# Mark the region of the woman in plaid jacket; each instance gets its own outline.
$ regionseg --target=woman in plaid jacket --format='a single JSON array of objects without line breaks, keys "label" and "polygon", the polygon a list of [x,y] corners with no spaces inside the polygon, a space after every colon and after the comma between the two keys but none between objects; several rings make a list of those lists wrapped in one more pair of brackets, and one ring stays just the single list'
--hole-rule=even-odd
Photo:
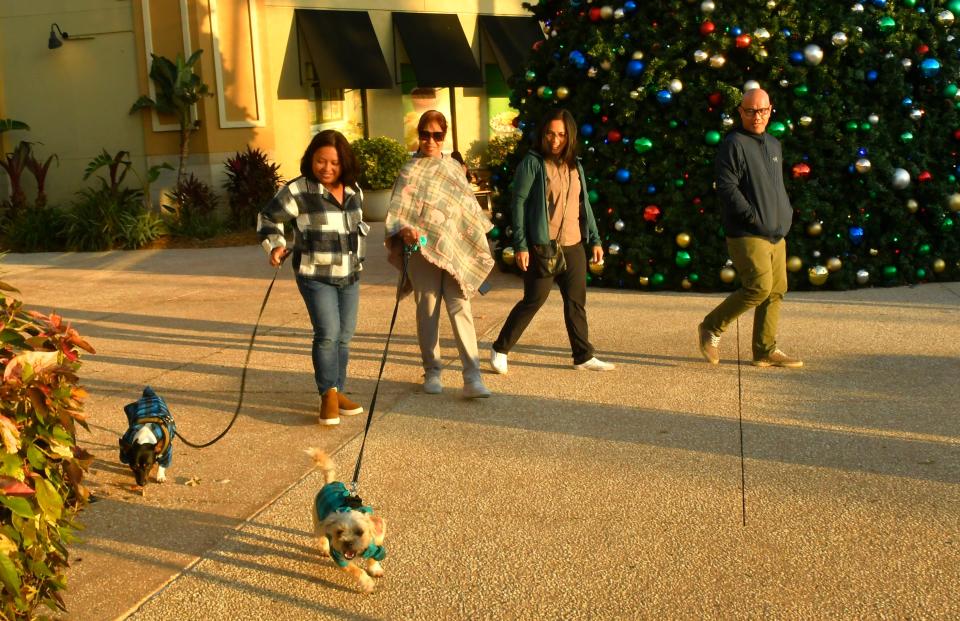
[{"label": "woman in plaid jacket", "polygon": [[[263,246],[269,254],[270,265],[277,267],[291,253],[297,285],[306,305],[313,328],[312,358],[316,383],[320,396],[320,424],[338,425],[340,415],[362,414],[363,408],[344,395],[350,341],[355,331],[359,298],[359,276],[365,254],[365,239],[370,227],[362,221],[362,193],[356,185],[357,165],[347,139],[337,131],[325,130],[315,135],[301,159],[299,176],[282,188],[259,214],[258,231]],[[293,231],[293,249],[288,248],[284,225],[288,223]]]}]

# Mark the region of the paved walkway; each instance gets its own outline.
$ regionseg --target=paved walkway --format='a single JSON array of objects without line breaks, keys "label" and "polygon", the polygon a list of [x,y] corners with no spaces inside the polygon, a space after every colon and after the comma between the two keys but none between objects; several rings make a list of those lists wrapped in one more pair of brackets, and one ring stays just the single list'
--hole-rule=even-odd
[{"label": "paved walkway", "polygon": [[[321,482],[302,449],[316,445],[333,452],[343,479],[351,476],[364,420],[357,416],[332,429],[318,428],[309,354],[309,321],[289,272],[285,270],[270,300],[250,364],[242,416],[222,442],[200,452],[178,443],[167,485],[150,485],[145,498],[129,490],[133,478],[118,461],[117,439],[125,424],[121,408],[149,384],[167,399],[186,438],[202,442],[220,432],[234,411],[249,333],[272,272],[259,247],[7,256],[0,268],[33,308],[61,312],[99,349],[82,367],[92,431],[80,439],[97,457],[88,481],[99,500],[81,515],[84,543],[74,546],[67,598],[70,619],[348,619],[953,618],[960,616],[960,283],[787,296],[781,323],[781,343],[808,363],[803,370],[738,368],[736,329],[723,336],[721,366],[703,363],[695,346],[695,325],[722,295],[589,290],[590,338],[618,370],[597,374],[572,370],[556,291],[511,355],[508,376],[484,375],[494,397],[472,403],[460,399],[459,367],[446,318],[442,344],[450,362],[439,397],[422,394],[411,300],[402,305],[361,475],[361,494],[388,522],[386,574],[374,595],[357,594],[347,576],[317,556],[310,534],[309,504]],[[390,316],[396,274],[375,246],[365,274],[348,391],[365,405],[370,401]],[[493,291],[473,305],[481,347],[486,350],[521,291],[518,278],[496,272]],[[742,512],[738,386],[742,386],[745,519]],[[739,337],[741,357],[749,354],[749,318],[743,318]]]}]

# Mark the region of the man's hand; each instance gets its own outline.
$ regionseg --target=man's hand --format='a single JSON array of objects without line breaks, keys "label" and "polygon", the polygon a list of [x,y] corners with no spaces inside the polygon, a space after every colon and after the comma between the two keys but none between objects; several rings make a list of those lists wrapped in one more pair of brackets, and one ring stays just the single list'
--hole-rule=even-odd
[{"label": "man's hand", "polygon": [[270,265],[277,268],[291,252],[291,250],[283,246],[279,246],[271,250],[269,258]]},{"label": "man's hand", "polygon": [[593,252],[592,262],[598,264],[602,263],[604,254],[602,246],[597,245],[592,247],[592,254]]},{"label": "man's hand", "polygon": [[530,256],[529,251],[517,251],[515,254],[515,262],[518,268],[522,271],[526,271],[529,266],[529,258]]}]

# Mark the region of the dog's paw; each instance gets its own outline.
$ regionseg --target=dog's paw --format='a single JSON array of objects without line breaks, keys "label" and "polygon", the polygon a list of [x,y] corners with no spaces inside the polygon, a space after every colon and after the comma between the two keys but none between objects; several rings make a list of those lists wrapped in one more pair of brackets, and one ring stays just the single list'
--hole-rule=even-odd
[{"label": "dog's paw", "polygon": [[162,466],[158,468],[156,478],[156,483],[164,483],[166,480],[166,475],[165,470]]},{"label": "dog's paw", "polygon": [[375,588],[375,581],[370,577],[366,575],[361,575],[359,579],[359,590],[364,593],[372,593]]},{"label": "dog's paw", "polygon": [[372,560],[368,565],[366,570],[369,575],[375,577],[382,577],[384,574],[384,570],[378,561],[370,559]]}]

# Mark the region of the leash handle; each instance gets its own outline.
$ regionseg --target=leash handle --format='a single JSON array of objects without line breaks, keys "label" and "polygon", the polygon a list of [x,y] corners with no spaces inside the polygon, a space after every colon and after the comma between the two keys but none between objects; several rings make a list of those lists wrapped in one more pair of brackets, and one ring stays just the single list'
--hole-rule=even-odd
[{"label": "leash handle", "polygon": [[228,433],[236,421],[241,410],[242,406],[248,367],[259,325],[275,282],[286,257],[284,257],[276,268],[275,272],[262,302],[256,322],[252,331],[242,371],[240,385],[238,402],[235,411],[231,420],[225,429],[213,439],[203,444],[197,444],[190,441],[184,437],[176,430],[175,435],[185,444],[193,448],[200,449],[210,446],[218,441]]},{"label": "leash handle", "polygon": [[374,413],[380,384],[387,359],[391,339],[395,325],[401,298],[402,286],[406,277],[410,252],[406,250],[403,254],[403,267],[398,280],[395,305],[393,311],[384,350],[381,361],[377,380],[369,408],[360,449],[358,455],[352,480],[350,484],[351,494],[355,495],[358,488],[358,482],[367,435],[369,431]]}]

